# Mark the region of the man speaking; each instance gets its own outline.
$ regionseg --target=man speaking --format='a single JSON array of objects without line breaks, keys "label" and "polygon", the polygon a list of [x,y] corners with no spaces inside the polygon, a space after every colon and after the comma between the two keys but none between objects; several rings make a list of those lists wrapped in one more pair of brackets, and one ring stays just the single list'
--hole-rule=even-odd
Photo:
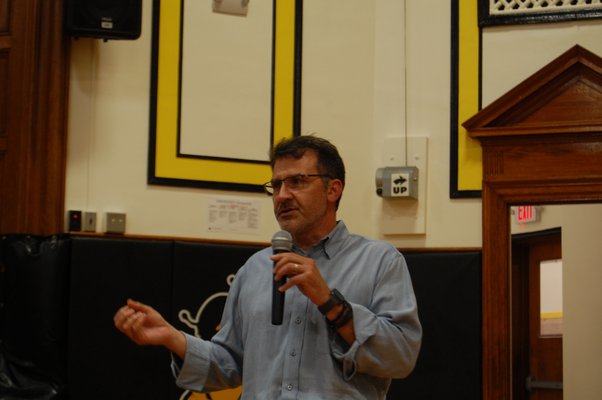
[{"label": "man speaking", "polygon": [[[282,230],[291,234],[292,251],[275,251],[270,247],[257,252],[239,269],[229,292],[221,322],[221,328],[210,341],[179,332],[151,307],[131,300],[116,312],[114,319],[116,327],[138,344],[162,345],[174,354],[172,368],[178,386],[192,391],[207,392],[242,386],[242,399],[385,399],[392,378],[404,378],[413,370],[420,348],[422,331],[411,281],[404,258],[393,246],[382,241],[371,240],[349,232],[343,221],[337,221],[336,214],[345,184],[345,167],[336,147],[326,140],[313,136],[301,136],[281,141],[271,152],[272,179],[263,186],[272,199],[275,216]],[[276,290],[286,295],[275,324],[272,318]]]}]

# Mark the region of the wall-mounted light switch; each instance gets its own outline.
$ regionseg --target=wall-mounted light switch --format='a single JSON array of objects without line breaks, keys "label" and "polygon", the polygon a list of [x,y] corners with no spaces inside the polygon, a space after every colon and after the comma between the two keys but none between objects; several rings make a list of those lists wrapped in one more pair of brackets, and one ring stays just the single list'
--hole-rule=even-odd
[{"label": "wall-mounted light switch", "polygon": [[84,212],[83,215],[82,221],[83,231],[88,232],[96,232],[96,227],[97,223],[96,212]]}]

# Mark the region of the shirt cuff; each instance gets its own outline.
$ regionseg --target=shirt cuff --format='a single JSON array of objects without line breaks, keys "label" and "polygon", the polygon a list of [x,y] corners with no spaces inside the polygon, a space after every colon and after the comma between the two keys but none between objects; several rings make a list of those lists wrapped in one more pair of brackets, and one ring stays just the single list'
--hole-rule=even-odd
[{"label": "shirt cuff", "polygon": [[342,366],[343,378],[348,381],[352,379],[356,373],[357,369],[356,359],[356,355],[360,347],[375,332],[371,332],[366,322],[375,317],[371,312],[364,308],[350,303],[353,310],[353,317],[352,321],[356,338],[354,342],[350,345],[345,342],[333,331],[331,338],[331,347],[334,358],[340,362]]},{"label": "shirt cuff", "polygon": [[186,338],[186,351],[184,360],[180,360],[178,356],[172,355],[171,369],[176,381],[177,386],[195,391],[202,391],[205,384],[209,369],[210,363],[208,356],[210,353],[205,341],[199,338],[195,337],[183,332]]}]

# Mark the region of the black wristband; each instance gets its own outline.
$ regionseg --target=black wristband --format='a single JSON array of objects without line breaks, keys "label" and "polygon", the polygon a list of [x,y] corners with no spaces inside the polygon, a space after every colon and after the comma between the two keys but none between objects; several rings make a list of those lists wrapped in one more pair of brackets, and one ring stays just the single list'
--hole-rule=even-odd
[{"label": "black wristband", "polygon": [[342,319],[347,310],[347,309],[345,306],[346,301],[341,302],[342,306],[339,312],[333,320],[329,320],[325,315],[327,321],[329,324],[333,324]]},{"label": "black wristband", "polygon": [[327,324],[332,328],[336,330],[345,325],[348,321],[352,319],[353,315],[353,310],[351,306],[346,300],[342,302],[343,307],[341,311],[333,321],[331,321],[326,318]]}]

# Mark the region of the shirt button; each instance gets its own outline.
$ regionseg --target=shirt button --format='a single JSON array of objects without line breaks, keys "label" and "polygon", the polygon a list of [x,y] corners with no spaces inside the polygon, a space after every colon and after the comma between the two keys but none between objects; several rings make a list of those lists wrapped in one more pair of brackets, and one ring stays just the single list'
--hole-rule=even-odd
[{"label": "shirt button", "polygon": [[302,320],[299,318],[298,317],[295,321],[296,324],[301,324]]},{"label": "shirt button", "polygon": [[287,386],[287,390],[289,391],[293,390],[293,386],[292,384],[288,384]]},{"label": "shirt button", "polygon": [[294,350],[290,352],[290,356],[293,357],[297,356],[296,355],[296,350],[295,352]]}]

